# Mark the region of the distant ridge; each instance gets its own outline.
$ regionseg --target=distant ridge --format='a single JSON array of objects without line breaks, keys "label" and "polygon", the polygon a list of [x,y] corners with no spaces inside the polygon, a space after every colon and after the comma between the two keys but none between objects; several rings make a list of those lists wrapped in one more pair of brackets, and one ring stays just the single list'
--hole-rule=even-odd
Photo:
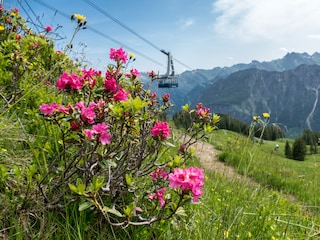
[{"label": "distant ridge", "polygon": [[316,52],[312,54],[291,52],[286,54],[283,58],[270,61],[261,62],[254,60],[247,64],[242,63],[236,64],[230,67],[216,67],[208,70],[200,69],[190,71],[186,71],[178,75],[179,81],[179,87],[175,89],[158,89],[156,81],[149,86],[153,90],[160,96],[167,92],[171,94],[171,99],[175,106],[174,110],[178,112],[183,104],[187,103],[195,105],[198,101],[210,107],[212,111],[216,112],[225,113],[246,122],[250,122],[252,115],[259,114],[263,112],[270,112],[272,122],[279,122],[287,126],[294,132],[299,132],[306,128],[310,128],[314,130],[320,131],[320,122],[316,121],[320,118],[320,101],[316,104],[317,90],[320,85],[320,53]]}]

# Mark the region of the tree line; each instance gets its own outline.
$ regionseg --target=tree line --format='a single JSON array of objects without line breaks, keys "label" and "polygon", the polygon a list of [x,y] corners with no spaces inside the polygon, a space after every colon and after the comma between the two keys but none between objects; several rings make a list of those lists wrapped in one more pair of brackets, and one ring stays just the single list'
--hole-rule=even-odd
[{"label": "tree line", "polygon": [[[239,133],[243,135],[248,136],[249,135],[250,125],[238,119],[232,117],[226,114],[217,114],[220,116],[220,120],[218,124],[217,125],[218,129],[224,129]],[[273,141],[284,137],[284,133],[279,126],[278,126],[274,124],[270,124],[268,125],[267,125],[263,132],[263,134],[262,139],[267,140],[273,140]],[[173,115],[173,120],[176,127],[186,129],[190,126],[191,122],[191,118],[184,113],[184,111],[179,111]],[[262,133],[262,128],[257,127],[254,132],[254,136],[260,138]]]}]

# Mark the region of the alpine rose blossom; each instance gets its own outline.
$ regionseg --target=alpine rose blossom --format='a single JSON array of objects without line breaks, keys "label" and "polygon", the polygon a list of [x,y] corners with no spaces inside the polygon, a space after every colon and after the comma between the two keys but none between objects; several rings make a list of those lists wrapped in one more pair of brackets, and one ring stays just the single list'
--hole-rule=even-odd
[{"label": "alpine rose blossom", "polygon": [[198,110],[202,108],[203,106],[203,104],[202,103],[198,103],[196,106],[197,111]]},{"label": "alpine rose blossom", "polygon": [[157,169],[150,174],[151,178],[154,180],[158,179],[159,178],[167,179],[168,177],[168,176],[167,172],[160,168],[158,169]]},{"label": "alpine rose blossom", "polygon": [[79,90],[81,89],[84,83],[76,74],[70,75],[66,72],[64,72],[60,77],[57,82],[56,85],[59,90],[68,90],[72,89]]},{"label": "alpine rose blossom", "polygon": [[169,174],[169,187],[174,189],[181,188],[182,191],[188,193],[192,192],[193,198],[193,202],[197,202],[199,198],[203,193],[204,179],[204,173],[203,169],[190,167],[190,168],[183,169],[179,168],[174,169],[174,172]]},{"label": "alpine rose blossom", "polygon": [[114,101],[125,101],[129,99],[127,97],[129,94],[130,93],[119,87],[117,88],[119,88],[117,92],[115,93],[113,97]]},{"label": "alpine rose blossom", "polygon": [[131,69],[130,72],[130,74],[128,73],[125,74],[126,77],[131,78],[132,77],[134,79],[139,77],[140,73],[137,69]]},{"label": "alpine rose blossom", "polygon": [[163,140],[166,140],[169,136],[170,138],[170,131],[169,124],[166,122],[156,122],[154,126],[150,131],[151,135],[153,135],[155,137],[159,137]]},{"label": "alpine rose blossom", "polygon": [[168,102],[170,99],[170,95],[171,94],[168,93],[164,94],[162,98],[163,102]]},{"label": "alpine rose blossom", "polygon": [[126,52],[121,48],[123,47],[121,47],[118,49],[111,48],[110,51],[110,59],[111,59],[117,62],[121,62],[122,64],[126,64],[127,60],[128,60]]},{"label": "alpine rose blossom", "polygon": [[88,139],[89,140],[91,140],[95,137],[93,136],[98,136],[99,140],[102,145],[110,144],[110,140],[112,136],[112,135],[107,133],[107,131],[109,128],[106,124],[106,123],[102,122],[104,123],[99,123],[95,125],[93,125],[91,130],[89,129],[85,129],[84,132],[86,135]]},{"label": "alpine rose blossom", "polygon": [[102,75],[101,74],[101,71],[99,71],[95,70],[91,68],[89,70],[85,69],[82,69],[82,74],[81,78],[83,82],[88,82],[88,84],[90,88],[94,88],[94,87],[96,83],[96,79],[93,77],[98,76]]},{"label": "alpine rose blossom", "polygon": [[109,78],[111,79],[106,79],[104,82],[104,89],[112,93],[115,93],[117,91],[117,87],[116,80],[113,78]]},{"label": "alpine rose blossom", "polygon": [[90,124],[93,124],[96,117],[95,110],[94,112],[94,107],[92,106],[88,107],[85,107],[81,109],[81,117],[82,121],[86,122]]},{"label": "alpine rose blossom", "polygon": [[52,27],[49,25],[44,28],[47,33],[52,32]]},{"label": "alpine rose blossom", "polygon": [[59,106],[60,105],[54,102],[51,104],[44,104],[40,105],[39,110],[45,115],[47,115],[52,116],[57,110]]},{"label": "alpine rose blossom", "polygon": [[203,108],[201,108],[197,110],[197,114],[202,118],[208,118],[210,113],[210,109],[205,107]]},{"label": "alpine rose blossom", "polygon": [[160,208],[161,208],[165,205],[165,201],[164,199],[166,188],[164,187],[156,191],[156,193],[152,193],[148,195],[149,199],[152,200],[157,199],[160,203]]}]

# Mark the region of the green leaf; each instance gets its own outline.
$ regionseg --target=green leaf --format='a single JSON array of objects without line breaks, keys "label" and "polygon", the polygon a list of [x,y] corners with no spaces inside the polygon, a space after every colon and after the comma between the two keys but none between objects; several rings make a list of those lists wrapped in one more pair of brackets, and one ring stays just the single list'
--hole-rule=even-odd
[{"label": "green leaf", "polygon": [[148,105],[149,103],[145,101],[141,100],[142,99],[138,96],[132,101],[133,107],[134,112],[136,112]]},{"label": "green leaf", "polygon": [[175,159],[173,160],[176,165],[178,165],[182,160],[181,156],[177,155],[173,158]]},{"label": "green leaf", "polygon": [[129,206],[128,204],[124,210],[124,213],[128,216],[130,216],[132,212],[133,208],[131,205],[130,207],[131,203]]},{"label": "green leaf", "polygon": [[211,133],[214,129],[215,128],[210,125],[206,124],[204,126],[204,131],[207,133]]},{"label": "green leaf", "polygon": [[185,104],[187,105],[182,106],[182,109],[187,112],[189,112],[190,109],[189,104]]},{"label": "green leaf", "polygon": [[216,114],[214,114],[212,118],[213,123],[218,123],[220,120],[220,116]]},{"label": "green leaf", "polygon": [[117,168],[117,164],[113,161],[107,160],[105,160],[101,163],[103,163],[105,167],[106,167],[110,166],[115,168],[116,166]]},{"label": "green leaf", "polygon": [[105,212],[113,214],[116,216],[121,217],[123,217],[123,213],[122,215],[118,210],[110,208],[109,208],[105,206],[103,209]]},{"label": "green leaf", "polygon": [[86,202],[88,201],[81,203],[79,206],[78,210],[81,211],[85,210],[86,209],[91,207],[92,205],[93,207],[93,203],[91,202]]},{"label": "green leaf", "polygon": [[163,142],[162,143],[162,144],[168,147],[175,147],[175,145],[169,142],[165,141]]},{"label": "green leaf", "polygon": [[72,184],[69,183],[68,185],[69,185],[70,190],[76,193],[78,193],[78,190],[76,186]]},{"label": "green leaf", "polygon": [[175,213],[177,215],[181,216],[185,216],[186,218],[187,214],[185,212],[184,208],[180,206]]},{"label": "green leaf", "polygon": [[93,193],[95,193],[99,191],[100,189],[104,184],[104,177],[100,177],[94,176],[92,180],[92,185],[91,189]]},{"label": "green leaf", "polygon": [[132,177],[128,174],[126,174],[125,177],[126,182],[129,187],[132,183]]},{"label": "green leaf", "polygon": [[84,192],[86,188],[86,187],[82,182],[81,184],[77,185],[77,193],[80,195],[82,195]]}]

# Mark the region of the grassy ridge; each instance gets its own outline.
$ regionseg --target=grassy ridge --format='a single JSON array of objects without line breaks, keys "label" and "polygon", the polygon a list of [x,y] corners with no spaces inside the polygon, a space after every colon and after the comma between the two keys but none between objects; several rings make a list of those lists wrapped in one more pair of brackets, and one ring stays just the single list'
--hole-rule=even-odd
[{"label": "grassy ridge", "polygon": [[[253,143],[246,138],[227,131],[218,131],[211,137],[210,142],[221,148],[225,152],[219,157],[227,163],[235,167],[239,173],[249,176],[264,186],[276,190],[292,195],[304,205],[314,211],[319,212],[320,200],[320,195],[317,184],[320,180],[319,172],[320,168],[320,154],[311,155],[307,155],[305,161],[294,161],[285,157],[284,152],[286,139],[282,139],[276,142],[272,141],[266,141],[262,144]],[[275,150],[275,144],[279,144],[279,149]]]}]

